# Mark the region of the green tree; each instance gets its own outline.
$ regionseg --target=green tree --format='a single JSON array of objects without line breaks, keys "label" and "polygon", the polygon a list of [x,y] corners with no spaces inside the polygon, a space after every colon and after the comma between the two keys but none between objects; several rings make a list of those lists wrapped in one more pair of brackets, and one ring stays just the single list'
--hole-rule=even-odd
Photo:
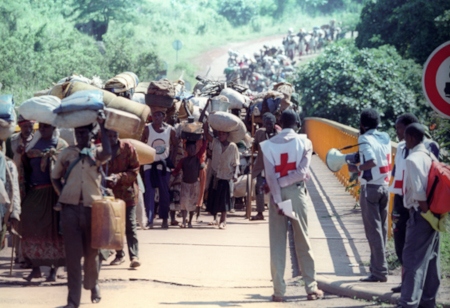
[{"label": "green tree", "polygon": [[72,9],[67,15],[73,18],[77,23],[76,28],[92,36],[97,40],[103,40],[103,35],[107,33],[110,22],[114,20],[118,21],[127,22],[132,20],[139,4],[141,4],[143,0],[71,0],[70,5]]},{"label": "green tree", "polygon": [[323,53],[314,60],[300,68],[295,78],[294,83],[297,93],[302,97],[301,102],[305,116],[313,116],[327,118],[354,127],[358,127],[359,115],[362,109],[370,107],[376,108],[380,112],[384,130],[389,130],[394,137],[394,123],[397,116],[405,112],[412,112],[420,116],[431,110],[425,102],[421,89],[421,67],[410,60],[403,60],[393,47],[383,46],[378,49],[366,49],[358,50],[352,41],[345,40],[325,48]]},{"label": "green tree", "polygon": [[239,26],[248,24],[258,13],[257,6],[255,2],[251,0],[222,0],[219,5],[218,13],[223,16],[234,26]]},{"label": "green tree", "polygon": [[361,22],[357,25],[358,36],[356,39],[356,45],[360,48],[368,47],[372,48],[388,44],[393,45],[402,56],[408,57],[413,59],[418,63],[423,64],[434,49],[445,41],[450,40],[450,31],[445,27],[440,26],[435,20],[446,10],[450,9],[450,1],[446,0],[380,0],[376,1],[371,1],[366,4],[361,13]]}]

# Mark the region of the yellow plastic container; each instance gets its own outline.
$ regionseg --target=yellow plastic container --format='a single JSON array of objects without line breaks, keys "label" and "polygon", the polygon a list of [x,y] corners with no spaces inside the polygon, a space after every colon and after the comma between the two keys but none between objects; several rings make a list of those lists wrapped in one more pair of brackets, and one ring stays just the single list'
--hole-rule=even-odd
[{"label": "yellow plastic container", "polygon": [[113,197],[104,197],[103,199],[94,201],[92,205],[92,215],[91,238],[91,247],[95,249],[107,249],[120,250],[124,248],[125,226],[125,214],[126,216],[125,206],[126,206],[124,201]]}]

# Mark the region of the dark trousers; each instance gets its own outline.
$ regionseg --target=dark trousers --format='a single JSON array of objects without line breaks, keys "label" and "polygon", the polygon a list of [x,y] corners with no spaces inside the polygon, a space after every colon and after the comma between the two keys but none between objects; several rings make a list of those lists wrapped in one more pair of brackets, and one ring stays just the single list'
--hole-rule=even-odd
[{"label": "dark trousers", "polygon": [[410,209],[410,217],[407,224],[406,239],[403,251],[403,269],[401,295],[398,304],[402,307],[417,307],[432,308],[436,307],[436,298],[440,284],[440,256],[439,245],[440,239],[439,232],[435,231],[428,222],[421,215],[419,210]]},{"label": "dark trousers", "polygon": [[[129,255],[130,261],[134,258],[138,258],[138,241],[137,234],[136,229],[137,231],[136,214],[136,206],[126,206],[126,236]],[[119,250],[115,253],[117,253],[117,257],[124,257],[125,255],[124,250]]]},{"label": "dark trousers", "polygon": [[404,207],[403,200],[403,196],[401,195],[395,194],[392,215],[393,234],[395,249],[399,262],[403,265],[403,260],[402,256],[405,243],[406,231],[407,222],[409,218],[409,210]]},{"label": "dark trousers", "polygon": [[[170,172],[166,172],[164,176],[163,170],[157,170],[158,178],[157,183],[155,183],[159,190],[159,199],[158,214],[161,219],[168,219],[169,214],[170,202],[169,182],[170,178]],[[145,205],[148,210],[148,220],[150,224],[152,224],[155,216],[155,189],[157,188],[152,187],[152,182],[150,172],[152,171],[149,169],[144,172],[144,182],[145,186],[144,201]]]},{"label": "dark trousers", "polygon": [[258,213],[261,212],[261,213],[264,212],[265,207],[264,192],[263,186],[265,185],[265,178],[260,175],[262,174],[259,174],[256,178],[255,192],[256,202],[256,209]]},{"label": "dark trousers", "polygon": [[83,287],[88,290],[93,289],[98,281],[100,268],[99,263],[98,249],[91,248],[91,208],[80,205],[72,205],[64,204],[61,213],[63,237],[65,246],[67,273],[68,277],[68,304],[72,304],[77,307],[80,305],[82,276],[81,260],[84,256],[84,267],[83,265],[84,274]]}]

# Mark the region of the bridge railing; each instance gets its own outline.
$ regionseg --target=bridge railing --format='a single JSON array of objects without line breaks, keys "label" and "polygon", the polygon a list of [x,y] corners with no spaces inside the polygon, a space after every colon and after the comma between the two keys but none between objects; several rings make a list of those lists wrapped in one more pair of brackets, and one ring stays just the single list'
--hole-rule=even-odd
[{"label": "bridge railing", "polygon": [[[326,162],[326,155],[331,148],[341,149],[342,148],[351,145],[356,145],[359,134],[358,130],[331,120],[320,118],[311,117],[305,119],[303,127],[308,137],[312,142],[314,151],[325,164]],[[347,188],[350,194],[357,200],[359,200],[359,184],[352,186],[349,182],[350,175],[345,164],[339,171],[334,173],[343,186]],[[392,165],[394,162],[398,143],[392,142]],[[353,153],[359,151],[357,146],[347,150],[340,151],[344,154]],[[393,195],[391,194],[389,209],[389,213],[392,213],[393,203]],[[389,235],[391,235],[391,218],[388,214],[389,231]]]}]

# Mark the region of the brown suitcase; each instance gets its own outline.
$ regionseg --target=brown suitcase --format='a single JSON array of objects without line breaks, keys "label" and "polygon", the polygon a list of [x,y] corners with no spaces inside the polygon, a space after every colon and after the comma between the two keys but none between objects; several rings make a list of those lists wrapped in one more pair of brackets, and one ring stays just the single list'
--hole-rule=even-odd
[{"label": "brown suitcase", "polygon": [[126,216],[125,206],[126,206],[124,201],[113,197],[104,197],[100,200],[93,201],[92,208],[91,247],[95,249],[108,249],[119,250],[123,249],[125,233],[125,214]]}]

